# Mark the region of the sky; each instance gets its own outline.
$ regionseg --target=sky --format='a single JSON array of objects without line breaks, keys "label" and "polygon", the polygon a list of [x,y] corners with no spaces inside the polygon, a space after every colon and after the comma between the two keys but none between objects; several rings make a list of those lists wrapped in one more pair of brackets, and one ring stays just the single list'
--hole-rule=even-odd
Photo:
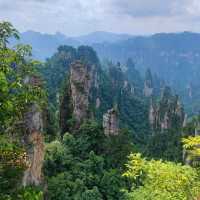
[{"label": "sky", "polygon": [[83,35],[91,32],[100,31],[104,31],[118,33],[126,33],[136,35],[143,35],[161,32],[178,32],[185,31],[200,32],[200,0],[0,0],[0,20],[9,21],[21,32],[31,30],[47,33],[61,32],[68,36],[74,36]]}]

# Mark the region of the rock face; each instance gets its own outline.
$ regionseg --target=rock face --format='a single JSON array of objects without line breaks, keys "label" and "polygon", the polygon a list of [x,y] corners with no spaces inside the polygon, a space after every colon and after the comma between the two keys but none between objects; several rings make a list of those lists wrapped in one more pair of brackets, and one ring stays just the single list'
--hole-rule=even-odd
[{"label": "rock face", "polygon": [[182,127],[184,123],[185,115],[181,104],[177,96],[172,96],[170,89],[167,87],[166,87],[163,92],[162,98],[161,99],[159,103],[155,105],[154,106],[153,101],[150,102],[149,115],[149,122],[151,126],[153,131],[162,131],[173,128],[177,128]]},{"label": "rock face", "polygon": [[153,104],[152,98],[150,102],[149,115],[149,122],[152,127],[153,127],[156,120],[156,115],[155,117],[156,113],[156,109],[154,105]]},{"label": "rock face", "polygon": [[96,99],[96,108],[97,110],[100,106],[101,104],[101,101],[99,97]]},{"label": "rock face", "polygon": [[23,184],[24,186],[29,185],[40,185],[42,182],[42,169],[44,157],[44,141],[42,133],[43,129],[43,120],[42,113],[38,105],[36,104],[32,104],[29,109],[24,115],[25,121],[26,135],[25,133],[24,140],[25,146],[27,150],[29,161],[30,164],[28,169],[25,171],[23,179]]},{"label": "rock face", "polygon": [[111,109],[107,111],[108,112],[103,115],[103,124],[104,132],[106,136],[114,135],[118,135],[119,133],[118,115],[116,110],[115,109]]},{"label": "rock face", "polygon": [[[24,172],[23,183],[24,186],[31,185],[40,185],[42,182],[42,169],[44,157],[44,140],[42,132],[43,132],[43,125],[44,127],[43,118],[43,113],[41,108],[38,104],[33,102],[29,106],[26,113],[24,115],[24,126],[25,132],[23,140],[28,156],[29,161],[29,165],[28,169]],[[33,76],[31,77],[27,77],[23,80],[25,84],[30,84],[36,86],[41,86],[41,82],[39,78],[37,76]]]},{"label": "rock face", "polygon": [[185,114],[183,123],[183,127],[184,129],[187,125],[187,122],[188,118],[187,114]]},{"label": "rock face", "polygon": [[150,97],[153,93],[153,88],[149,86],[149,85],[146,81],[144,84],[144,94],[146,97]]},{"label": "rock face", "polygon": [[65,88],[63,94],[60,98],[60,119],[61,135],[67,132],[80,127],[81,123],[85,120],[94,116],[94,110],[99,108],[102,102],[98,95],[99,83],[99,77],[100,63],[97,56],[95,51],[91,47],[85,46],[81,46],[75,50],[74,60],[70,65],[69,70],[70,70],[67,76]]},{"label": "rock face", "polygon": [[98,87],[97,81],[96,80],[97,74],[95,65],[89,65],[82,62],[78,60],[71,65],[70,76],[70,86],[72,102],[73,110],[73,115],[76,121],[76,126],[78,127],[83,120],[88,118],[90,114],[89,111],[89,101],[91,89],[94,85],[94,87]]},{"label": "rock face", "polygon": [[192,84],[190,83],[189,85],[188,83],[187,90],[189,98],[193,98],[193,95]]},{"label": "rock face", "polygon": [[143,91],[145,96],[148,97],[152,96],[153,92],[153,80],[152,75],[150,70],[149,69],[146,71],[145,78],[144,87],[144,91]]}]

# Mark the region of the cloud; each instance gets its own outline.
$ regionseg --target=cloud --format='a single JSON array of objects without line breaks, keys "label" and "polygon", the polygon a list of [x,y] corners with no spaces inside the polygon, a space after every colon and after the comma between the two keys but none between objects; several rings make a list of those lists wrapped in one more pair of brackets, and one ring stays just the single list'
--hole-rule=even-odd
[{"label": "cloud", "polygon": [[186,30],[195,31],[200,31],[199,21],[200,17],[200,0],[169,0],[165,1],[161,0],[72,0],[5,0],[0,0],[0,20],[10,20],[20,31],[24,31],[30,29],[43,32],[53,33],[57,31],[63,32],[67,35],[78,35],[99,30],[115,32],[125,32],[135,34],[147,34],[157,32],[161,32],[182,31]]},{"label": "cloud", "polygon": [[163,1],[159,0],[133,0],[135,1],[126,0],[120,1],[122,0],[108,0],[107,2],[106,0],[107,8],[108,6],[110,12],[117,12],[115,13],[130,15],[136,17],[153,16],[158,15],[160,16],[171,15],[173,11],[173,7],[174,3],[176,0],[168,0],[167,3],[163,3]]}]

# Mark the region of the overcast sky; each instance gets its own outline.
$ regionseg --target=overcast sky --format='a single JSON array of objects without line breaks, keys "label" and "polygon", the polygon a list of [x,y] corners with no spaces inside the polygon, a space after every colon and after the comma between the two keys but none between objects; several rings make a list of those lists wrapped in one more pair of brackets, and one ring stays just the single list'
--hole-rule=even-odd
[{"label": "overcast sky", "polygon": [[140,34],[147,34],[161,32],[174,32],[187,31],[200,32],[200,0],[0,0],[0,20],[7,20],[13,23],[16,28],[21,31],[32,30],[49,33],[61,32],[69,36],[80,35],[95,31],[106,31],[119,33]]}]

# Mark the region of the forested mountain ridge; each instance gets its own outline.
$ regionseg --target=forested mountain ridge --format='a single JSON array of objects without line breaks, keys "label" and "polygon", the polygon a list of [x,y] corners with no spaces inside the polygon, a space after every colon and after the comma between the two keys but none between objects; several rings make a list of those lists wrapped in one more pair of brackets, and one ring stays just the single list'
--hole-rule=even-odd
[{"label": "forested mountain ridge", "polygon": [[149,36],[136,36],[122,35],[100,32],[93,33],[85,36],[71,38],[60,34],[52,35],[42,34],[30,31],[30,32],[21,33],[22,41],[33,46],[33,56],[42,60],[53,55],[58,47],[59,46],[64,44],[76,47],[82,44],[87,45],[91,45],[97,53],[100,59],[100,60],[109,59],[115,62],[121,62],[123,66],[129,57],[134,61],[136,67],[140,72],[144,73],[146,69],[150,68],[153,74],[155,73],[176,91],[176,93],[179,93],[186,107],[186,111],[190,114],[198,114],[200,101],[198,100],[200,95],[197,89],[200,85],[199,80],[199,73],[200,51],[199,45],[200,41],[200,34],[198,33],[185,32],[179,33],[162,33]]},{"label": "forested mountain ridge", "polygon": [[153,74],[154,72],[169,85],[179,93],[183,99],[185,105],[187,109],[190,113],[199,112],[197,111],[199,103],[198,101],[199,93],[195,88],[199,88],[199,75],[200,47],[199,49],[200,36],[198,33],[194,33],[184,32],[185,33],[163,34],[157,34],[152,36],[146,37],[137,37],[133,38],[113,44],[103,44],[105,45],[98,44],[94,45],[94,49],[97,51],[101,58],[109,58],[120,61],[124,63],[128,57],[133,59],[137,68],[141,71],[143,71],[147,68],[151,69]]},{"label": "forested mountain ridge", "polygon": [[[147,70],[145,78],[144,79],[135,68],[133,61],[129,58],[126,64],[131,69],[128,74],[123,72],[119,63],[115,64],[111,62],[101,64],[95,52],[91,47],[81,46],[77,49],[66,46],[61,46],[53,57],[48,59],[46,65],[42,68],[42,73],[47,82],[48,93],[50,94],[49,99],[50,104],[52,104],[55,110],[59,103],[56,101],[55,97],[61,95],[60,120],[63,133],[70,130],[69,125],[71,126],[72,110],[68,105],[72,105],[77,92],[73,93],[71,86],[70,88],[72,69],[75,69],[77,90],[89,95],[79,96],[80,102],[85,102],[83,106],[79,105],[78,108],[83,107],[87,109],[90,117],[94,118],[102,124],[103,116],[109,109],[114,107],[117,109],[119,120],[119,126],[122,128],[128,128],[133,138],[134,143],[138,146],[141,151],[145,152],[149,155],[156,151],[157,156],[164,151],[172,150],[165,158],[170,160],[173,159],[181,160],[181,144],[177,145],[178,156],[173,157],[173,147],[168,146],[169,141],[163,140],[161,143],[164,149],[162,151],[158,150],[155,150],[156,147],[151,146],[151,140],[162,138],[161,129],[165,129],[164,133],[172,138],[172,143],[180,142],[181,134],[181,129],[183,124],[184,114],[182,106],[178,97],[173,94],[173,92],[165,92],[171,89],[165,86],[167,85],[157,77],[152,75],[150,69]],[[93,80],[92,88],[83,88],[89,84],[84,77],[88,77],[88,80]],[[152,138],[151,137],[154,131],[151,127],[156,126],[161,127],[155,132],[159,133]],[[80,59],[80,52],[85,52],[82,62]],[[92,74],[88,71],[90,65],[94,68]],[[63,82],[63,88],[61,94],[59,88],[61,82]],[[151,104],[152,100],[154,105],[155,109],[151,110]],[[156,119],[154,123],[152,126],[152,120]],[[149,149],[144,147],[149,144]],[[160,155],[159,158],[164,157],[164,155]],[[159,101],[161,105],[156,105]],[[86,68],[84,71],[84,65]],[[72,98],[72,92],[74,97]]]},{"label": "forested mountain ridge", "polygon": [[183,200],[198,199],[200,192],[199,161],[199,117],[195,117],[189,124],[185,117],[183,107],[178,98],[164,82],[147,70],[145,77],[141,76],[139,71],[135,67],[133,60],[129,58],[125,64],[107,61],[101,62],[93,48],[88,46],[80,46],[76,48],[64,45],[60,46],[54,55],[43,63],[32,60],[30,46],[9,47],[8,42],[10,37],[20,38],[17,31],[9,22],[1,22],[0,28],[0,86],[0,200],[28,200],[32,199],[41,200],[95,200],[141,200],[145,199],[156,200]]},{"label": "forested mountain ridge", "polygon": [[[148,102],[143,99],[143,80],[142,78],[138,86],[134,84],[134,79],[133,83],[129,82],[128,78],[123,72],[119,63],[117,64],[109,63],[105,63],[106,67],[104,65],[105,70],[102,69],[100,61],[92,48],[85,46],[81,46],[76,49],[72,47],[66,46],[60,46],[55,54],[51,58],[47,60],[46,64],[40,69],[46,81],[47,88],[49,96],[49,102],[55,107],[57,107],[59,103],[56,96],[60,96],[60,86],[63,85],[64,100],[67,99],[66,92],[69,82],[70,69],[73,69],[72,66],[79,66],[79,68],[83,67],[85,64],[94,68],[96,74],[90,77],[88,73],[89,80],[94,80],[93,88],[90,89],[89,101],[90,105],[90,111],[92,111],[94,117],[99,120],[102,121],[103,114],[107,112],[111,108],[116,106],[119,112],[120,124],[123,124],[123,127],[130,127],[134,128],[136,133],[139,131],[148,134]],[[78,76],[80,80],[75,81],[77,82],[84,80],[85,71],[81,71]],[[64,101],[62,101],[61,105],[64,103],[62,111],[62,115],[65,109],[64,109],[68,104]],[[86,83],[84,82],[78,84],[82,86]],[[79,56],[84,53],[84,57]],[[138,71],[136,75],[140,76]],[[143,134],[138,133],[139,136]],[[137,81],[137,76],[135,80]],[[68,97],[70,94],[68,92]]]},{"label": "forested mountain ridge", "polygon": [[[60,45],[70,45],[76,47],[80,45],[91,45],[97,43],[103,43],[107,42],[111,43],[127,39],[134,36],[132,36],[127,34],[116,34],[107,32],[99,31],[95,32],[85,35],[80,36],[72,37],[65,36],[65,35],[58,32],[54,34],[50,34],[42,33],[30,30],[22,33],[20,33],[21,42],[27,44],[31,45],[33,48],[33,57],[40,60],[44,60],[43,61],[47,58],[52,56]],[[17,42],[14,38],[10,40],[12,44],[16,44]]]}]

